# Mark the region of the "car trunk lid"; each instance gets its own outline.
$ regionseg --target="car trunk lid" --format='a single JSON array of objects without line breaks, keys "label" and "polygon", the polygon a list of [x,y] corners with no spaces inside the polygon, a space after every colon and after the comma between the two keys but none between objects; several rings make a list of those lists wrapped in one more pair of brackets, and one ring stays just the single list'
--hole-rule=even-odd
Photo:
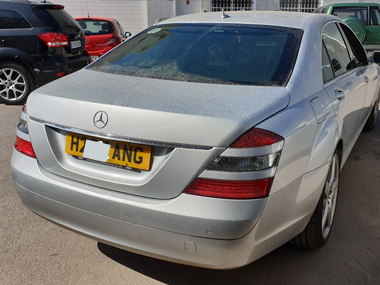
[{"label": "car trunk lid", "polygon": [[[39,162],[47,171],[75,180],[117,191],[153,198],[168,199],[178,195],[219,155],[237,138],[246,131],[263,120],[286,107],[289,101],[288,90],[284,87],[265,87],[178,82],[125,76],[87,70],[83,70],[42,87],[32,93],[28,100],[27,110],[30,119],[28,125],[32,143]],[[147,170],[122,168],[118,166],[75,158],[65,152],[68,132],[105,141],[112,141],[140,146],[147,146],[151,148],[150,164]],[[108,120],[106,126],[96,126],[95,121],[98,112],[105,112]]]}]

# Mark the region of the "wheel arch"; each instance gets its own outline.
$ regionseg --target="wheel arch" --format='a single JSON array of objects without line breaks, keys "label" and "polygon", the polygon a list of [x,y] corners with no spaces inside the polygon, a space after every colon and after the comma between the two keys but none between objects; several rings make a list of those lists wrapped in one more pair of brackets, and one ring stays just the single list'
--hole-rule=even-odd
[{"label": "wheel arch", "polygon": [[37,84],[34,71],[38,67],[30,56],[24,52],[20,50],[12,48],[0,48],[0,63],[9,62],[16,63],[21,65],[29,72],[30,76],[33,80],[34,85],[37,86]]}]

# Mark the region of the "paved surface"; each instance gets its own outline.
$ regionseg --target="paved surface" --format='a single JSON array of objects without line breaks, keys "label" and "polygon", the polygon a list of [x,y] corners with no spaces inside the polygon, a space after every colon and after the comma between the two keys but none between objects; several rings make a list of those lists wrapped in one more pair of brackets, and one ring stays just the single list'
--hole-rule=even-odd
[{"label": "paved surface", "polygon": [[94,241],[61,228],[35,215],[23,206],[14,190],[10,169],[10,159],[12,147],[15,140],[15,130],[21,110],[21,106],[6,106],[0,103],[0,284],[293,284],[380,284],[380,123],[374,132],[363,132],[342,172],[341,186],[335,223],[329,243],[321,250],[308,250],[287,244],[255,262],[243,268],[229,271],[219,271],[200,269],[178,265],[141,256],[120,250]]}]

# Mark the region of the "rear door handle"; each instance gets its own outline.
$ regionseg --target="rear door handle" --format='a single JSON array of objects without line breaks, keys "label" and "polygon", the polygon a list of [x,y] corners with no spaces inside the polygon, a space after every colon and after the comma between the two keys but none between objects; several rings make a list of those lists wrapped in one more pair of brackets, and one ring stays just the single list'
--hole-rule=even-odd
[{"label": "rear door handle", "polygon": [[345,98],[346,92],[346,91],[340,88],[335,88],[334,91],[334,93],[336,97],[339,101],[341,101]]}]

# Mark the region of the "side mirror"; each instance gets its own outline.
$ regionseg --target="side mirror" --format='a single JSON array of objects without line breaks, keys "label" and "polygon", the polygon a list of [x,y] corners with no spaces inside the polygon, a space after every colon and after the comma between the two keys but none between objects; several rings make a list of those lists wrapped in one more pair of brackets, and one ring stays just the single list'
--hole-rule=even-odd
[{"label": "side mirror", "polygon": [[132,34],[130,32],[126,32],[125,35],[126,38],[131,36]]},{"label": "side mirror", "polygon": [[380,64],[380,52],[379,50],[375,50],[374,52],[373,50],[372,57],[373,61],[378,64]]}]

